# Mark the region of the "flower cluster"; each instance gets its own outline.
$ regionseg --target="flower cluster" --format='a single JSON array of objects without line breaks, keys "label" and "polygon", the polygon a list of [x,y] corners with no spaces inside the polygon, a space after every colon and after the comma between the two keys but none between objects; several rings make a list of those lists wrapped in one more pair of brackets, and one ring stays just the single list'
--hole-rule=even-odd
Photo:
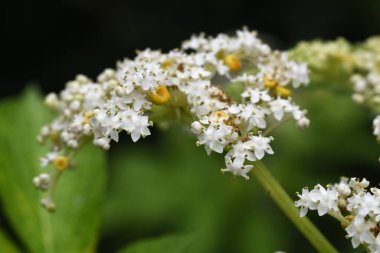
[{"label": "flower cluster", "polygon": [[352,48],[350,44],[344,38],[340,38],[334,41],[325,41],[317,40],[309,42],[302,42],[298,43],[296,47],[290,51],[291,58],[304,61],[308,63],[310,70],[311,68],[312,79],[316,81],[325,80],[338,72],[351,72],[353,69],[353,65]]},{"label": "flower cluster", "polygon": [[[88,139],[92,138],[94,144],[106,150],[110,148],[111,140],[117,142],[122,131],[128,132],[134,142],[151,134],[149,128],[154,122],[171,115],[187,122],[198,139],[197,144],[204,146],[209,155],[212,151],[225,154],[226,167],[221,172],[230,172],[248,179],[247,173],[253,168],[251,162],[262,159],[265,154],[274,154],[270,144],[273,139],[269,133],[282,121],[293,118],[302,129],[310,124],[303,111],[291,98],[292,89],[309,83],[307,65],[290,60],[286,53],[272,50],[257,37],[256,33],[244,29],[237,32],[235,36],[221,34],[216,37],[207,37],[203,34],[191,38],[183,43],[181,48],[165,53],[148,49],[137,53],[136,59],[126,59],[118,63],[116,70],[108,69],[100,74],[95,82],[81,75],[73,81],[68,82],[65,89],[59,95],[51,93],[46,98],[46,106],[58,113],[58,117],[50,124],[43,127],[38,138],[41,143],[49,139],[53,143],[51,152],[40,159],[43,168],[53,163],[56,172],[60,173],[70,167],[73,153]],[[37,187],[45,191],[49,188],[40,175],[34,180]],[[234,97],[227,92],[231,88],[239,93],[239,97]]]},{"label": "flower cluster", "polygon": [[328,214],[340,221],[347,234],[347,238],[350,238],[353,246],[355,248],[362,244],[369,248],[371,252],[380,253],[380,223],[380,189],[373,187],[368,190],[369,183],[366,179],[360,180],[356,178],[343,178],[340,182],[333,185],[329,185],[325,188],[319,184],[310,191],[306,188],[303,189],[301,194],[297,194],[299,198],[294,204],[300,208],[300,216],[305,216],[308,210],[317,210],[320,216]]},{"label": "flower cluster", "polygon": [[[350,45],[345,39],[340,39],[333,41],[321,42],[323,41],[304,42],[300,43],[291,53],[292,58],[304,61],[308,63],[312,71],[313,79],[317,81],[334,83],[334,79],[339,83],[343,84],[348,83],[353,89],[352,99],[359,104],[367,104],[375,113],[380,114],[380,37],[372,37],[362,43],[355,45]],[[380,143],[380,115],[373,120],[373,133]]]},{"label": "flower cluster", "polygon": [[[364,43],[357,49],[353,53],[355,61],[355,72],[350,79],[354,86],[354,91],[353,98],[355,102],[362,103],[367,103],[378,115],[380,112],[380,37],[374,37],[369,39]],[[379,127],[380,116],[377,116],[373,122],[373,133],[377,138],[377,140],[380,144],[380,125]]]}]

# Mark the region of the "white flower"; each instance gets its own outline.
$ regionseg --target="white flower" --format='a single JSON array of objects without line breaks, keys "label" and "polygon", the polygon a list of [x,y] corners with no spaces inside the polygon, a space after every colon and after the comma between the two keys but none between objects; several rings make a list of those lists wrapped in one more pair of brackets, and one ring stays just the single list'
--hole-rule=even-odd
[{"label": "white flower", "polygon": [[244,73],[240,75],[235,78],[231,79],[232,82],[244,82],[250,84],[256,84],[258,81],[258,76],[256,75],[250,75],[246,73]]},{"label": "white flower", "polygon": [[355,178],[351,178],[349,182],[349,185],[352,190],[356,193],[359,194],[364,192],[365,190],[369,185],[369,181],[367,181],[364,177],[361,182],[359,179]]},{"label": "white flower", "polygon": [[265,153],[270,154],[274,154],[273,150],[272,149],[269,144],[272,139],[272,138],[260,136],[251,136],[249,142],[251,142],[254,149],[254,153],[256,158],[259,160],[260,160],[264,157]]},{"label": "white flower", "polygon": [[149,102],[145,99],[146,95],[140,92],[134,91],[132,91],[126,98],[122,98],[125,104],[131,104],[133,108],[135,111],[139,111],[143,109],[150,109],[151,102]]},{"label": "white flower", "polygon": [[326,189],[322,186],[319,184],[310,192],[310,196],[311,200],[317,203],[317,208],[319,216],[323,216],[325,214],[329,211],[339,211],[337,203],[338,198],[338,194],[336,190],[328,188]]},{"label": "white flower", "polygon": [[350,195],[351,195],[351,190],[347,182],[342,180],[342,181],[337,184],[334,185],[335,188],[340,196],[347,197]]},{"label": "white flower", "polygon": [[380,136],[380,116],[376,116],[376,117],[373,121],[373,134],[377,136]]},{"label": "white flower", "polygon": [[297,125],[300,129],[304,129],[308,127],[309,127],[310,123],[310,120],[304,116],[302,117],[297,121]]},{"label": "white flower", "polygon": [[230,157],[226,156],[225,159],[227,168],[220,170],[223,172],[231,172],[232,174],[236,176],[236,175],[244,177],[245,179],[249,179],[249,177],[247,174],[253,167],[253,165],[244,165],[244,159],[240,157],[239,157],[236,158],[232,161]]},{"label": "white flower", "polygon": [[367,84],[365,78],[364,78],[360,75],[356,74],[351,77],[351,81],[354,85],[354,90],[357,92],[365,92],[366,88],[367,88]]},{"label": "white flower", "polygon": [[182,48],[187,49],[200,49],[206,45],[207,45],[208,41],[205,37],[205,34],[200,34],[199,36],[195,35],[192,36],[189,41],[184,41],[182,45]]},{"label": "white flower", "polygon": [[148,116],[133,115],[132,116],[125,119],[122,124],[121,128],[125,130],[130,134],[133,141],[134,142],[136,142],[141,136],[144,137],[151,134],[150,133],[148,126],[152,125],[151,124],[148,120]]},{"label": "white flower", "polygon": [[251,130],[255,127],[261,128],[262,129],[266,128],[267,124],[266,125],[265,117],[268,113],[269,112],[265,109],[260,108],[255,105],[251,103],[248,103],[248,104],[240,106],[241,110],[239,114],[238,115],[245,123],[245,132],[249,132]]},{"label": "white flower", "polygon": [[378,234],[376,238],[373,242],[370,243],[368,248],[370,249],[372,253],[380,253],[380,234]]},{"label": "white flower", "polygon": [[255,104],[261,101],[263,101],[268,102],[272,100],[272,97],[269,95],[267,90],[261,90],[257,88],[253,89],[249,87],[240,95],[244,98],[249,98],[251,102]]},{"label": "white flower", "polygon": [[35,177],[34,176],[33,182],[36,187],[43,191],[45,191],[49,189],[51,182],[51,178],[49,174],[43,173],[39,175]]},{"label": "white flower", "polygon": [[242,142],[243,141],[238,141],[236,144],[232,145],[232,149],[229,151],[227,155],[234,158],[239,157],[241,157],[250,161],[256,161],[256,158],[253,152],[254,147],[252,141],[248,141]]},{"label": "white flower", "polygon": [[283,99],[279,97],[277,99],[270,102],[269,101],[270,108],[276,120],[280,121],[283,117],[285,112],[287,112],[291,111],[292,108],[289,100]]},{"label": "white flower", "polygon": [[60,106],[60,102],[57,95],[54,93],[50,93],[46,96],[45,100],[45,103],[48,108],[52,110],[58,110]]},{"label": "white flower", "polygon": [[200,122],[196,121],[192,123],[191,126],[192,132],[197,135],[201,134],[203,129],[203,127]]},{"label": "white flower", "polygon": [[309,83],[308,70],[307,65],[305,64],[301,64],[291,61],[290,63],[289,61],[290,72],[289,70],[288,77],[293,81],[292,83],[294,88],[298,88],[301,84],[305,84],[305,85]]},{"label": "white flower", "polygon": [[352,223],[345,229],[347,233],[347,236],[352,239],[351,240],[353,247],[356,248],[362,243],[371,243],[373,240],[373,236],[371,231],[372,227],[373,229],[376,225],[377,224],[371,221],[367,221],[363,216],[357,215]]},{"label": "white flower", "polygon": [[105,150],[108,150],[110,147],[110,139],[103,137],[104,138],[95,139],[93,140],[93,144],[100,147]]},{"label": "white flower", "polygon": [[210,154],[212,150],[218,153],[222,153],[224,148],[228,143],[227,139],[232,133],[232,128],[222,123],[218,124],[210,124],[206,130],[199,136],[198,135],[199,142],[197,142],[201,145],[204,145],[208,154]]},{"label": "white flower", "polygon": [[295,202],[295,206],[298,207],[300,207],[300,216],[302,217],[306,215],[309,209],[312,210],[316,210],[318,205],[317,202],[311,199],[309,190],[307,188],[303,188],[302,190],[302,194],[297,193],[297,195],[300,199]]},{"label": "white flower", "polygon": [[375,196],[370,193],[366,192],[368,193],[358,195],[354,195],[353,197],[347,199],[349,203],[347,208],[351,211],[355,209],[355,210],[359,215],[364,217],[368,215],[370,216],[374,216],[380,214],[380,200],[378,196]]},{"label": "white flower", "polygon": [[57,158],[60,154],[59,152],[53,151],[54,152],[50,152],[45,155],[45,156],[40,158],[40,163],[41,167],[45,167],[50,163],[56,159],[54,158]]}]

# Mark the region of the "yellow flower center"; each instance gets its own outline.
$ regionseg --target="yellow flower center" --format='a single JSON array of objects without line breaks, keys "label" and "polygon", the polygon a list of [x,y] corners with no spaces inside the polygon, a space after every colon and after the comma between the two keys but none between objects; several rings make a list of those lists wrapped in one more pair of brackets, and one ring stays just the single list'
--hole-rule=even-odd
[{"label": "yellow flower center", "polygon": [[239,58],[234,54],[229,54],[224,57],[224,62],[228,67],[230,70],[231,71],[236,72],[234,71],[239,71],[241,68],[241,63]]},{"label": "yellow flower center", "polygon": [[278,86],[278,84],[274,79],[270,79],[265,76],[264,77],[264,83],[265,87],[270,89],[272,88],[276,88],[274,87]]},{"label": "yellow flower center", "polygon": [[54,159],[56,160],[53,161],[54,167],[55,167],[57,171],[65,171],[63,170],[67,169],[68,165],[69,165],[69,161],[67,157],[61,155]]},{"label": "yellow flower center", "polygon": [[282,86],[278,86],[274,89],[276,89],[277,96],[278,95],[285,98],[289,97],[291,94],[291,90]]},{"label": "yellow flower center", "polygon": [[213,117],[214,116],[218,118],[221,118],[226,117],[226,113],[223,111],[217,111],[213,113]]},{"label": "yellow flower center", "polygon": [[161,105],[167,102],[170,98],[170,93],[166,86],[162,85],[160,85],[157,89],[156,87],[155,93],[149,92],[148,91],[148,96],[151,102],[157,105]]},{"label": "yellow flower center", "polygon": [[91,112],[87,112],[84,116],[83,122],[84,124],[88,124],[89,123],[89,119],[94,115],[94,113],[90,111]]},{"label": "yellow flower center", "polygon": [[161,65],[163,69],[167,69],[168,68],[173,64],[173,61],[169,59],[165,60],[164,63],[163,61]]}]

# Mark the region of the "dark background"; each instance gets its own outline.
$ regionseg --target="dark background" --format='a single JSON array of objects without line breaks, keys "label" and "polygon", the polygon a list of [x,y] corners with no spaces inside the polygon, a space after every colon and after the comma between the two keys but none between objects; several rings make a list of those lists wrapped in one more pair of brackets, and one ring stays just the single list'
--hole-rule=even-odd
[{"label": "dark background", "polygon": [[372,35],[380,34],[380,1],[365,0],[361,1],[353,0],[346,1],[334,0],[306,1],[302,0],[286,1],[203,0],[185,1],[125,1],[117,0],[105,1],[61,0],[31,1],[14,0],[2,2],[0,19],[1,35],[1,53],[0,97],[19,93],[28,82],[39,83],[44,92],[57,91],[63,88],[65,82],[74,78],[76,74],[83,73],[93,78],[106,67],[114,67],[116,61],[125,57],[134,57],[134,50],[149,47],[155,49],[160,48],[166,50],[176,47],[193,33],[205,32],[212,35],[222,32],[228,32],[245,26],[257,30],[279,48],[289,48],[299,41],[317,38],[332,39],[342,35],[352,41],[362,40]]}]

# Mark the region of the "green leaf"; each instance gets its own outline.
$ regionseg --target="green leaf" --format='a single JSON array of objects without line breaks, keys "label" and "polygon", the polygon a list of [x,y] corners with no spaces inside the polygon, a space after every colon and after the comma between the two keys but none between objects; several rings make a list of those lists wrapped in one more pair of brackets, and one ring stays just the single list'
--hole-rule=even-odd
[{"label": "green leaf", "polygon": [[0,252],[13,253],[19,253],[20,251],[15,245],[13,241],[6,235],[4,231],[0,229]]},{"label": "green leaf", "polygon": [[117,252],[120,253],[179,253],[190,252],[189,250],[190,244],[191,246],[192,237],[188,235],[187,236],[181,235],[167,235],[161,237],[150,239],[142,240]]},{"label": "green leaf", "polygon": [[0,195],[5,213],[16,234],[24,245],[28,252],[45,253],[75,252],[93,252],[96,245],[96,240],[99,228],[105,180],[105,161],[103,152],[91,146],[86,146],[79,151],[76,157],[78,164],[75,170],[67,172],[62,176],[54,196],[57,207],[56,213],[51,214],[40,207],[39,202],[42,194],[33,187],[32,178],[42,172],[39,164],[38,157],[44,155],[48,147],[41,146],[36,142],[36,137],[42,125],[48,123],[50,119],[49,113],[44,108],[42,99],[35,89],[28,89],[20,98],[3,101],[0,106]]}]

